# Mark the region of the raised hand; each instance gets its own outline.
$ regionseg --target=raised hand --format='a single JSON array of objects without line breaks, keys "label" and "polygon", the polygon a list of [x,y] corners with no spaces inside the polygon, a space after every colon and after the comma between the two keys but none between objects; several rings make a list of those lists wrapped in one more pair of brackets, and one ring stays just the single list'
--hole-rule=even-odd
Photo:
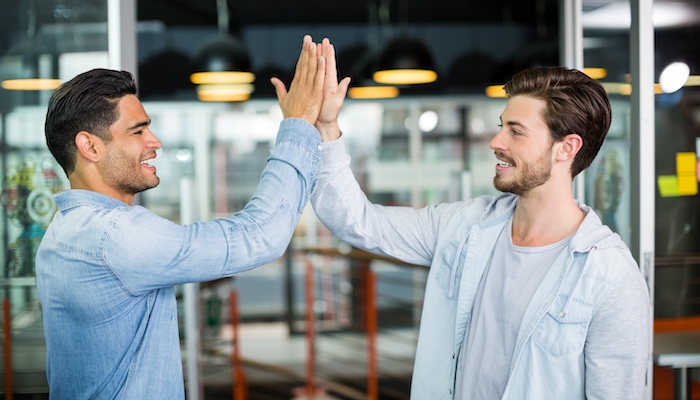
[{"label": "raised hand", "polygon": [[283,81],[275,77],[271,78],[271,82],[275,88],[276,93],[284,118],[303,118],[312,124],[316,124],[323,101],[324,82],[327,71],[325,56],[318,54],[318,49],[322,46],[313,42],[311,36],[304,35],[302,49],[296,67],[294,76],[288,92]]},{"label": "raised hand", "polygon": [[325,82],[323,90],[323,103],[317,121],[315,125],[321,134],[323,141],[333,140],[340,137],[340,131],[337,123],[337,119],[345,98],[351,78],[346,76],[342,81],[338,82],[335,49],[328,38],[324,38],[320,46],[320,56],[326,60],[325,73]]}]

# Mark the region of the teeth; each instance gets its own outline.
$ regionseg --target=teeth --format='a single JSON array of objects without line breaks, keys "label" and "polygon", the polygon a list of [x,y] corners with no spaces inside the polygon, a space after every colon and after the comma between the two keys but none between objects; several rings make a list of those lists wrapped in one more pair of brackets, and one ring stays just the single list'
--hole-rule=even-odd
[{"label": "teeth", "polygon": [[514,165],[512,164],[503,162],[499,162],[498,165],[500,166],[507,167],[511,167]]}]

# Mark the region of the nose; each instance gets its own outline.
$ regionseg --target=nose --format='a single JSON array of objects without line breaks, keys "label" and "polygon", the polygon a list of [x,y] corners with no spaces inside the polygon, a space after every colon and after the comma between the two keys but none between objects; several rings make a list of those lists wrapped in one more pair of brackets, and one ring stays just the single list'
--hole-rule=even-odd
[{"label": "nose", "polygon": [[490,142],[489,145],[490,148],[495,151],[500,151],[504,150],[506,146],[505,145],[503,137],[504,137],[504,128],[502,127],[499,131],[493,138]]},{"label": "nose", "polygon": [[150,129],[148,129],[147,132],[148,137],[147,138],[147,146],[150,148],[159,149],[162,147],[162,143]]}]

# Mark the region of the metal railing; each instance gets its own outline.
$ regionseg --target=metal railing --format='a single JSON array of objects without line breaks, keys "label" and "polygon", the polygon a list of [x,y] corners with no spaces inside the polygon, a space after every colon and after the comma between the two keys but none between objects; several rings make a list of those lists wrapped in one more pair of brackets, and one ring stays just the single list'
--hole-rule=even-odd
[{"label": "metal railing", "polygon": [[[230,367],[230,382],[220,381],[219,396],[225,396],[226,386],[234,400],[287,398],[301,399],[396,399],[409,399],[409,388],[417,337],[419,314],[428,268],[403,263],[394,259],[372,255],[358,249],[328,248],[293,249],[289,259],[294,264],[295,274],[303,276],[303,311],[297,310],[290,327],[283,333],[279,332],[280,323],[241,323],[237,289],[232,285],[220,325],[230,327],[230,335],[221,335],[215,340],[213,335],[203,335],[203,350],[208,366],[204,373],[213,376]],[[279,329],[277,334],[266,337],[265,329]],[[264,328],[267,324],[277,328]]]}]

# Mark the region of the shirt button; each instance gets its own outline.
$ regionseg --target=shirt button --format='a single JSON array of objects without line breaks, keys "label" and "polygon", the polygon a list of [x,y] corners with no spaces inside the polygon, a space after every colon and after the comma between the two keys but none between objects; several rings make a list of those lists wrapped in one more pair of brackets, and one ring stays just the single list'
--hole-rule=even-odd
[{"label": "shirt button", "polygon": [[318,144],[320,145],[317,146],[318,150],[322,150],[322,148],[323,150],[322,145]]}]

